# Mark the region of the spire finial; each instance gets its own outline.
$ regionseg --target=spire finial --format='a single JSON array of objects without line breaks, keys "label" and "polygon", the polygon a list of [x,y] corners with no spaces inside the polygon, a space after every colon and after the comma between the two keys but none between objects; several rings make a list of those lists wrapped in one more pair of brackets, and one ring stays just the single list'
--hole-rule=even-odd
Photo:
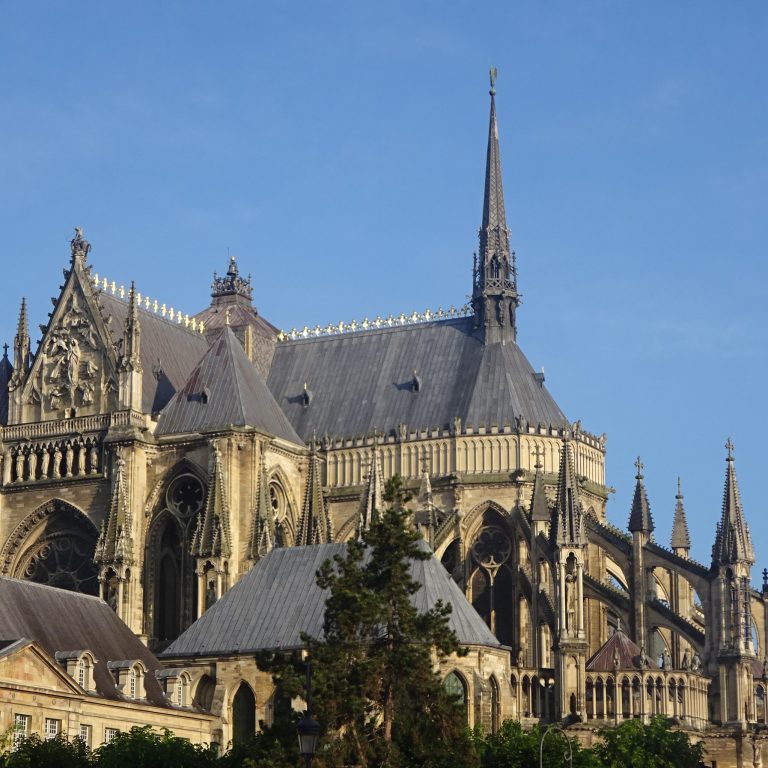
[{"label": "spire finial", "polygon": [[679,475],[677,478],[677,492],[676,499],[680,500],[684,498],[683,497],[681,487],[681,479]]},{"label": "spire finial", "polygon": [[498,73],[498,69],[495,67],[491,67],[489,71],[490,85],[490,90],[489,92],[491,96],[495,96],[496,92],[495,85],[497,79]]},{"label": "spire finial", "polygon": [[3,356],[6,360],[8,357],[8,353],[9,345],[6,343],[4,343],[3,346],[4,354]]},{"label": "spire finial", "polygon": [[642,480],[644,476],[643,473],[644,465],[640,457],[638,456],[634,464],[637,470],[636,480]]},{"label": "spire finial", "polygon": [[538,443],[532,451],[535,458],[534,469],[538,470],[542,469],[541,458],[543,456],[543,452]]},{"label": "spire finial", "polygon": [[728,454],[726,460],[729,462],[733,461],[733,451],[735,447],[730,437],[729,436],[725,444]]}]

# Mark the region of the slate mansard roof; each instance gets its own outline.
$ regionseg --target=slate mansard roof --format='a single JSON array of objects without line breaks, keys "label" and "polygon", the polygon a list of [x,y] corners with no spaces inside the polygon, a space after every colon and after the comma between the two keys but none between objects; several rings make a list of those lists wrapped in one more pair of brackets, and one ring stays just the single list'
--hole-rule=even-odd
[{"label": "slate mansard roof", "polygon": [[[303,631],[314,637],[322,637],[326,592],[317,586],[315,573],[325,560],[346,553],[346,545],[342,543],[330,543],[311,546],[274,549],[260,561],[160,655],[173,658],[216,655],[221,656],[252,653],[262,650],[289,650],[304,647],[300,636]],[[431,609],[439,599],[452,606],[449,624],[463,644],[499,647],[499,642],[437,559],[433,556],[425,561],[412,561],[411,574],[422,586],[411,599],[420,612]]]},{"label": "slate mansard roof", "polygon": [[[455,416],[471,426],[512,425],[520,414],[528,423],[562,425],[566,418],[514,340],[486,345],[472,334],[473,317],[468,317],[421,324],[279,343],[277,347],[267,382],[274,396],[300,436],[309,441],[313,433],[335,437],[371,434],[375,428],[388,433],[404,423],[412,428],[452,426]],[[309,405],[303,395],[305,382],[311,394]],[[414,370],[419,380],[418,392],[413,391]]]},{"label": "slate mansard roof", "polygon": [[110,699],[120,699],[113,677],[108,668],[108,662],[128,659],[141,661],[148,670],[145,680],[147,700],[155,706],[170,706],[154,674],[161,667],[157,659],[105,602],[98,598],[74,592],[41,585],[34,582],[0,577],[0,638],[4,644],[23,639],[35,641],[54,659],[56,652],[64,653],[86,649],[94,655],[96,662],[93,671],[95,687],[100,695]]}]

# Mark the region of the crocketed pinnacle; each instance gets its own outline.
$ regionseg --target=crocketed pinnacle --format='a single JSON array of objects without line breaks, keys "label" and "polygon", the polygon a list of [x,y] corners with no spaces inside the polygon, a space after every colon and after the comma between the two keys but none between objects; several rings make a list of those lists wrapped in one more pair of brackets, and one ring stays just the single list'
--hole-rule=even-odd
[{"label": "crocketed pinnacle", "polygon": [[743,512],[738,484],[735,472],[732,443],[729,438],[726,444],[727,452],[727,464],[722,509],[722,517],[717,527],[716,538],[713,547],[713,564],[718,565],[729,565],[740,563],[754,564],[755,560],[754,550],[749,531]]},{"label": "crocketed pinnacle", "polygon": [[229,518],[229,509],[226,488],[225,472],[222,464],[221,453],[217,441],[211,441],[212,454],[209,486],[205,506],[200,514],[194,534],[191,549],[191,555],[198,557],[229,557],[231,553],[231,540]]},{"label": "crocketed pinnacle", "polygon": [[628,527],[629,531],[633,533],[638,532],[649,534],[654,530],[654,525],[652,517],[645,487],[643,482],[644,476],[642,471],[644,467],[640,458],[638,457],[635,463],[637,469],[635,490],[631,510]]},{"label": "crocketed pinnacle", "polygon": [[571,441],[567,436],[563,441],[559,471],[557,500],[551,534],[556,546],[561,547],[567,547],[571,546],[583,547],[588,544],[583,511],[579,501],[578,487],[573,467]]},{"label": "crocketed pinnacle", "polygon": [[676,503],[671,536],[671,547],[674,549],[681,549],[690,550],[690,538],[683,501],[680,478],[678,476],[678,487],[676,497]]},{"label": "crocketed pinnacle", "polygon": [[276,535],[273,509],[270,501],[269,490],[265,459],[262,453],[260,466],[257,496],[254,514],[254,519],[248,553],[249,559],[256,560],[266,555],[274,548]]},{"label": "crocketed pinnacle", "polygon": [[122,368],[133,370],[140,372],[142,369],[140,355],[140,342],[141,330],[136,297],[135,285],[132,281],[129,293],[129,310],[125,322],[125,331],[123,341],[123,346],[120,364]]},{"label": "crocketed pinnacle", "polygon": [[14,341],[14,358],[13,365],[15,378],[20,380],[28,370],[30,363],[30,339],[28,326],[28,322],[26,298],[22,298],[17,324],[17,329]]},{"label": "crocketed pinnacle", "polygon": [[357,535],[359,539],[362,535],[378,517],[383,508],[383,492],[384,488],[383,475],[381,467],[380,450],[375,447],[371,453],[370,463],[366,482],[361,495],[358,514]]},{"label": "crocketed pinnacle", "polygon": [[307,480],[303,507],[296,544],[302,546],[328,543],[332,541],[333,535],[331,521],[326,509],[323,494],[320,462],[314,444],[309,458]]},{"label": "crocketed pinnacle", "polygon": [[548,522],[551,520],[551,512],[545,491],[542,473],[541,472],[542,467],[537,454],[537,460],[535,466],[535,472],[530,509],[531,521]]},{"label": "crocketed pinnacle", "polygon": [[132,520],[129,506],[125,481],[125,461],[122,454],[118,451],[113,478],[113,485],[109,509],[106,519],[102,522],[93,560],[99,565],[128,564],[133,562]]}]

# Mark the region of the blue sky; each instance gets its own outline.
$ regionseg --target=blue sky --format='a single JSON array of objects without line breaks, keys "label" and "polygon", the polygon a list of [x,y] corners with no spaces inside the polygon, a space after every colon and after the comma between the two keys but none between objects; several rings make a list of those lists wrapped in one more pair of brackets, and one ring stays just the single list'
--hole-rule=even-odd
[{"label": "blue sky", "polygon": [[681,474],[696,558],[707,561],[721,505],[726,436],[733,437],[744,504],[759,555],[753,582],[768,562],[768,523],[760,481],[764,483],[768,202],[768,6],[764,3],[531,0],[527,2],[146,2],[4,3],[0,27],[0,223],[3,232],[4,300],[0,306],[0,337],[11,343],[21,294],[29,299],[33,328],[45,320],[65,266],[73,226],[84,226],[96,271],[191,313],[207,305],[211,272],[226,268],[227,247],[253,275],[257,307],[274,324],[287,328],[464,303],[480,217],[488,104],[487,69],[499,67],[498,106],[508,216],[525,302],[519,313],[519,342],[535,367],[545,366],[548,385],[565,412],[594,433],[608,433],[609,518],[624,527],[634,485],[634,456],[641,454],[659,541],[668,543],[677,475]]}]

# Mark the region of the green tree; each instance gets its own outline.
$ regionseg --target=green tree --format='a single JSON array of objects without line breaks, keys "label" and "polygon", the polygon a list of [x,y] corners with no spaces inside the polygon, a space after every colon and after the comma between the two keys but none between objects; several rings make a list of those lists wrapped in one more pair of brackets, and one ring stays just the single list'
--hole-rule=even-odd
[{"label": "green tree", "polygon": [[703,756],[704,748],[701,743],[692,744],[688,735],[684,732],[672,730],[667,720],[662,717],[655,717],[647,725],[638,720],[626,721],[616,728],[604,730],[601,735],[603,741],[594,748],[600,764],[604,768],[695,768]]},{"label": "green tree", "polygon": [[[410,600],[421,587],[410,575],[411,561],[432,557],[410,526],[401,484],[390,483],[386,499],[393,506],[381,513],[360,542],[349,542],[345,555],[326,561],[317,573],[317,584],[328,591],[322,640],[304,636],[312,663],[314,701],[313,714],[325,731],[317,762],[327,767],[352,764],[373,768],[475,766],[476,757],[464,710],[446,693],[434,664],[452,653],[464,653],[449,626],[450,605],[439,604],[421,614]],[[296,659],[281,666],[277,658],[260,657],[261,666],[272,670],[278,683],[288,695],[301,694],[303,664]]]},{"label": "green tree", "polygon": [[188,740],[175,736],[167,729],[160,733],[152,730],[148,725],[144,727],[134,727],[129,731],[118,734],[112,741],[102,746],[95,752],[93,765],[99,768],[213,768],[217,763],[216,749],[211,747],[191,744]]},{"label": "green tree", "polygon": [[59,735],[52,739],[42,740],[38,735],[34,734],[20,740],[17,745],[0,757],[0,767],[5,768],[89,768],[92,764],[88,750],[84,743],[78,739],[69,742],[63,735]]},{"label": "green tree", "polygon": [[[482,768],[538,768],[541,742],[545,729],[537,726],[525,731],[518,721],[505,720],[496,733],[485,736],[475,731],[476,748],[479,754]],[[572,751],[574,768],[599,768],[596,758],[591,750],[582,748],[576,739],[567,739],[559,730],[554,730],[547,734],[543,747],[543,762],[545,766],[566,766],[569,753],[568,740]]]}]

